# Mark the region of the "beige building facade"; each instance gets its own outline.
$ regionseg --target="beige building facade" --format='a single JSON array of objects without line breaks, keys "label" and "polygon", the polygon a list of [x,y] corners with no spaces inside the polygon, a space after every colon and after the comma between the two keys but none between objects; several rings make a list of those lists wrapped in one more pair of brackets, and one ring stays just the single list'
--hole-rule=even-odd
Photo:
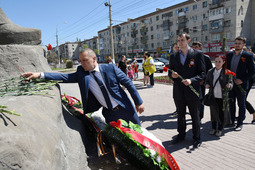
[{"label": "beige building facade", "polygon": [[[191,43],[194,41],[198,41],[202,42],[204,52],[208,53],[212,57],[220,54],[221,52],[222,43],[224,36],[226,39],[226,52],[233,47],[235,37],[240,36],[245,36],[247,39],[247,46],[250,47],[255,43],[255,19],[255,0],[189,0],[182,3],[163,9],[158,9],[154,12],[134,19],[130,19],[126,22],[113,26],[114,51],[117,62],[119,60],[121,55],[126,55],[129,57],[141,57],[145,51],[152,53],[154,57],[165,57],[169,56],[169,51],[174,42],[176,42],[178,34],[182,32],[188,32],[191,36]],[[98,32],[99,47],[100,55],[105,56],[110,56],[111,49],[110,42],[110,35],[109,28],[107,28]]]}]

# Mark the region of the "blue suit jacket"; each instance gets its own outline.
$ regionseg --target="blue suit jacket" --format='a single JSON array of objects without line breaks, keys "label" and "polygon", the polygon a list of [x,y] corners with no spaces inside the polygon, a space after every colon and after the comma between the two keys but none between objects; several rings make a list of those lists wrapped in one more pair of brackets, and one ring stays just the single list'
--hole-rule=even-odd
[{"label": "blue suit jacket", "polygon": [[[125,92],[121,87],[120,84],[124,85],[126,87],[134,101],[135,105],[139,105],[143,103],[143,102],[136,88],[130,79],[118,68],[113,64],[104,64],[99,66],[100,71],[108,90],[117,103],[126,109],[134,113],[136,112],[134,106],[129,98]],[[84,113],[88,113],[96,111],[102,106],[94,96],[88,87],[89,85],[89,71],[84,71],[83,67],[78,65],[77,72],[68,74],[58,73],[51,73],[45,72],[45,79],[56,80],[61,80],[65,83],[78,83],[80,89],[82,100],[84,111]]]},{"label": "blue suit jacket", "polygon": [[[250,53],[248,53],[244,51],[243,52],[241,56],[240,61],[239,61],[236,73],[236,77],[237,79],[241,79],[243,82],[242,86],[244,89],[245,91],[247,88],[249,78],[250,79],[251,79],[254,73],[254,68],[253,55]],[[226,57],[227,61],[227,69],[231,70],[231,61],[234,54],[234,52],[229,52]]]},{"label": "blue suit jacket", "polygon": [[[180,53],[178,52],[175,53],[170,56],[170,69],[176,72],[180,75],[185,79],[190,79],[192,83],[193,84],[191,84],[198,93],[201,94],[201,90],[200,84],[199,84],[206,76],[206,71],[204,57],[202,52],[200,51],[194,50],[190,48],[187,55],[184,65],[181,64],[180,59]],[[180,78],[172,78],[172,74],[169,70],[169,77],[174,80],[173,89],[173,98],[177,100],[184,100],[182,99],[191,100],[199,100],[199,99],[191,89],[187,86],[182,83]]]}]

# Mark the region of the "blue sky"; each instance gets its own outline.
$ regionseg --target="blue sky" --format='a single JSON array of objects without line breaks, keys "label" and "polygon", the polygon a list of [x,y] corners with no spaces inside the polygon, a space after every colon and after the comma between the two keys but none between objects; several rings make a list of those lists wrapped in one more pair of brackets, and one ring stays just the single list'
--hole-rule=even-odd
[{"label": "blue sky", "polygon": [[[56,28],[58,28],[59,44],[62,44],[66,42],[74,42],[77,38],[83,40],[93,38],[93,36],[97,36],[97,32],[108,27],[109,25],[109,8],[103,4],[110,1],[106,0],[71,0],[73,1],[67,0],[0,0],[0,6],[5,13],[14,23],[24,27],[36,28],[42,30],[42,45],[46,45],[50,43],[53,47],[56,46]],[[165,8],[185,1],[187,0],[111,0],[112,10],[112,20],[127,21],[127,18],[135,18],[153,12],[158,8]],[[113,25],[119,24],[121,22],[113,21]]]}]

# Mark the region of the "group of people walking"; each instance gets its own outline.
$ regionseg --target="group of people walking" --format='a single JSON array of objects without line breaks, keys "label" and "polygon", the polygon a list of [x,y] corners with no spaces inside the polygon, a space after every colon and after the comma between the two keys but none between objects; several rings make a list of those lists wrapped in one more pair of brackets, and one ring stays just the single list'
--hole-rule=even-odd
[{"label": "group of people walking", "polygon": [[[205,88],[209,89],[210,99],[210,108],[212,127],[209,133],[212,135],[221,136],[226,125],[234,126],[236,132],[242,130],[243,124],[245,117],[246,105],[252,115],[255,116],[255,112],[252,106],[246,101],[248,93],[254,82],[254,54],[244,51],[246,40],[244,37],[237,37],[235,40],[235,47],[233,51],[229,52],[226,56],[222,55],[215,58],[215,67],[212,68],[210,58],[201,51],[202,46],[200,42],[195,42],[192,44],[192,48],[188,45],[190,41],[190,35],[183,33],[178,35],[177,48],[176,52],[170,55],[169,76],[173,81],[173,96],[176,107],[178,127],[177,126],[178,136],[171,142],[174,144],[181,142],[185,139],[186,131],[186,121],[185,117],[186,111],[186,107],[188,107],[192,122],[192,129],[194,142],[193,145],[195,148],[201,146],[200,128],[201,120],[203,116],[204,109],[203,102],[205,94]],[[239,108],[238,117],[236,117],[236,100]],[[252,123],[255,122],[254,116],[253,118]]]}]

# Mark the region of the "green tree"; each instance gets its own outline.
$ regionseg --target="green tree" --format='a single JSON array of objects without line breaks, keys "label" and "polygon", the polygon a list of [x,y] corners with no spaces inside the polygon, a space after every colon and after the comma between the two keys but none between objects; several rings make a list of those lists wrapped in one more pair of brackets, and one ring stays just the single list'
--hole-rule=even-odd
[{"label": "green tree", "polygon": [[89,48],[90,47],[86,44],[84,44],[83,47],[83,49]]},{"label": "green tree", "polygon": [[100,50],[96,49],[93,51],[97,54],[95,55],[99,55],[99,51]]},{"label": "green tree", "polygon": [[56,51],[51,51],[49,55],[48,54],[47,59],[48,63],[53,63],[57,64],[58,62],[58,58],[56,53],[54,52]]}]

